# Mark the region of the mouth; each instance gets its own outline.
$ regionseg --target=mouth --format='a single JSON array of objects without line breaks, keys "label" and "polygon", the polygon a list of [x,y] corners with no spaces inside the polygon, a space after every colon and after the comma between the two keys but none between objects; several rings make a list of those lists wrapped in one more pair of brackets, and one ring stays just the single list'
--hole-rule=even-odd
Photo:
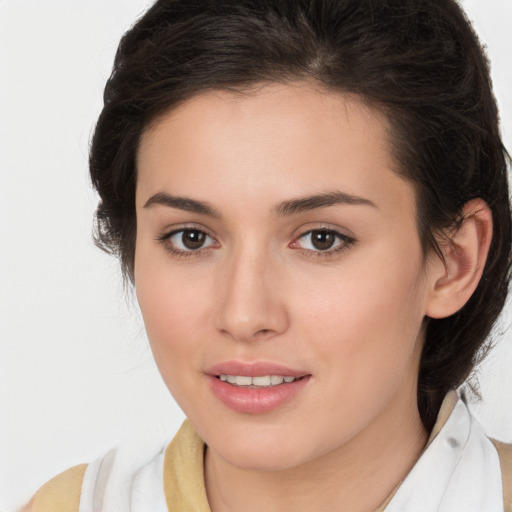
[{"label": "mouth", "polygon": [[233,375],[221,374],[216,376],[216,378],[233,386],[258,389],[256,388],[268,388],[284,384],[288,384],[304,378],[306,376],[297,376],[299,377],[280,375],[266,375],[253,377],[245,375]]},{"label": "mouth", "polygon": [[225,406],[239,413],[258,414],[268,413],[304,396],[305,390],[312,377],[311,373],[264,361],[248,363],[237,361],[229,361],[218,364],[209,369],[206,373],[211,391]]}]

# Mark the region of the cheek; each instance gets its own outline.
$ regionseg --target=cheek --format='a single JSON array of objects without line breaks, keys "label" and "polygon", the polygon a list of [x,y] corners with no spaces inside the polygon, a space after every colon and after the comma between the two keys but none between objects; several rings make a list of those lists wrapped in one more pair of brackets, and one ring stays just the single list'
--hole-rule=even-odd
[{"label": "cheek", "polygon": [[328,409],[330,421],[321,426],[325,439],[334,438],[345,440],[369,424],[373,419],[389,410],[387,406],[405,395],[415,397],[419,359],[421,352],[421,330],[423,315],[423,300],[421,287],[417,281],[422,278],[421,254],[414,263],[398,262],[396,258],[381,259],[382,266],[359,260],[358,264],[328,281],[324,281],[321,294],[312,281],[308,283],[309,293],[304,290],[302,303],[296,308],[304,313],[298,331],[314,363],[315,377],[318,383],[312,401],[316,410],[314,417],[322,418]]},{"label": "cheek", "polygon": [[198,371],[201,367],[201,352],[196,340],[201,339],[200,332],[204,321],[202,312],[205,295],[197,290],[193,283],[184,283],[175,276],[155,275],[154,268],[141,274],[137,285],[137,296],[154,359],[165,384],[187,415],[189,415],[188,404],[193,403],[202,404],[202,396],[194,392]]},{"label": "cheek", "polygon": [[199,333],[203,327],[208,316],[212,300],[206,288],[206,282],[201,279],[191,279],[189,274],[184,275],[176,266],[170,272],[168,262],[160,262],[155,258],[145,259],[142,250],[136,259],[135,280],[137,298],[143,317],[148,338],[157,364],[166,382],[174,375],[178,375],[183,366],[183,359],[194,365],[198,353],[194,341],[200,338]]},{"label": "cheek", "polygon": [[316,347],[315,351],[319,361],[335,361],[340,373],[330,373],[332,379],[344,379],[360,383],[377,381],[367,376],[379,374],[383,377],[409,365],[418,341],[424,314],[424,288],[421,283],[423,274],[421,252],[417,250],[404,259],[398,251],[375,253],[380,257],[366,261],[362,258],[352,261],[328,280],[322,279],[322,287],[317,286],[314,279],[306,282],[306,288],[301,294],[302,302],[295,310],[308,311],[303,317],[301,330],[307,333],[311,345]]}]

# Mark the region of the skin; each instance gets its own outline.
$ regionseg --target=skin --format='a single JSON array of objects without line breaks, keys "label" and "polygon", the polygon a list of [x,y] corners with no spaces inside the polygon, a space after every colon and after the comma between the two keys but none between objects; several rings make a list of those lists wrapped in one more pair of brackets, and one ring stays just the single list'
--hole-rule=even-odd
[{"label": "skin", "polygon": [[[376,510],[408,472],[423,449],[428,435],[421,424],[416,402],[417,374],[423,339],[424,317],[432,311],[438,316],[450,314],[443,300],[456,310],[466,296],[449,288],[451,276],[462,276],[456,257],[450,275],[441,260],[423,255],[416,224],[416,200],[413,186],[396,173],[397,165],[391,156],[387,120],[352,96],[329,93],[304,83],[283,85],[269,84],[245,93],[214,91],[199,95],[158,119],[143,135],[138,155],[137,228],[135,267],[136,292],[155,359],[166,384],[206,444],[205,479],[210,506],[214,512],[235,511]],[[274,362],[309,374],[307,385],[286,404],[264,414],[241,413],[228,408],[211,392],[205,372],[213,365],[227,360]],[[337,204],[296,212],[276,212],[282,203],[306,196],[339,192],[363,199],[363,204]],[[217,215],[191,211],[150,199],[161,193],[206,203]],[[192,251],[180,246],[181,234],[164,237],[183,228],[206,232],[205,245]],[[309,231],[326,229],[340,233],[331,249],[322,252],[312,245]],[[468,227],[473,245],[490,237]]]}]

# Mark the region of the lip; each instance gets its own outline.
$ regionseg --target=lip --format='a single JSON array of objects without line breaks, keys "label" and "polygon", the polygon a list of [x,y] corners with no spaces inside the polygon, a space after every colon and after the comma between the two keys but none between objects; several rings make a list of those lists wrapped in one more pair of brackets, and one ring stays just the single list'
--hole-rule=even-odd
[{"label": "lip", "polygon": [[[295,398],[307,385],[310,380],[311,375],[306,372],[268,362],[258,362],[248,363],[236,361],[228,361],[213,366],[205,372],[211,391],[225,406],[239,413],[254,414],[261,414],[268,413],[284,405]],[[229,375],[240,375],[254,377],[269,375],[291,376],[299,379],[289,383],[284,383],[266,388],[238,387],[223,381],[217,377],[222,374]]]},{"label": "lip", "polygon": [[308,372],[294,369],[281,365],[269,362],[261,361],[252,362],[232,361],[227,361],[215,365],[208,369],[205,373],[212,376],[217,376],[221,374],[230,375],[240,375],[254,377],[269,375],[273,375],[292,376],[297,378],[308,375]]}]

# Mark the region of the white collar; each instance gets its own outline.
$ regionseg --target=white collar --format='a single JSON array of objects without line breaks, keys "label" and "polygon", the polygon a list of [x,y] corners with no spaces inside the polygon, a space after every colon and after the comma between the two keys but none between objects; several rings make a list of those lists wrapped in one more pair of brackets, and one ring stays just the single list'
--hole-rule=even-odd
[{"label": "white collar", "polygon": [[471,415],[463,401],[459,398],[448,419],[437,435],[432,441],[398,489],[384,511],[389,512],[503,512],[503,502],[500,464],[496,450],[491,442],[485,435],[480,426]]},{"label": "white collar", "polygon": [[[384,512],[504,512],[503,502],[500,464],[496,450],[477,423],[472,417],[463,401],[452,392],[445,399],[428,446],[402,483],[386,507]],[[84,477],[79,512],[168,512],[164,494],[164,449],[147,463],[135,463],[120,450],[113,450],[104,457],[90,464]],[[448,418],[443,426],[444,417]]]}]

